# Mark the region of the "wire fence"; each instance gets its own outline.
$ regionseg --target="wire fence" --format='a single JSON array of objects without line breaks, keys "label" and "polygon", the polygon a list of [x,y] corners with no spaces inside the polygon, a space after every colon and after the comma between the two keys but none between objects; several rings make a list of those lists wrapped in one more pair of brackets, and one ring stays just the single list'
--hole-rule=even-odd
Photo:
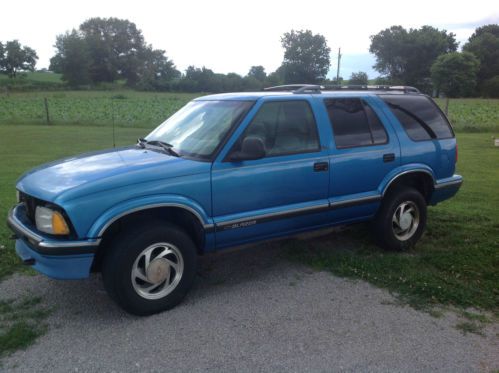
[{"label": "wire fence", "polygon": [[[123,93],[90,91],[76,92],[69,92],[53,93],[32,93],[0,95],[0,124],[35,124],[68,125],[109,126],[113,124],[118,127],[133,127],[152,128],[158,125],[193,98],[200,94],[166,93],[151,93],[127,91]],[[448,115],[456,131],[473,132],[490,132],[499,131],[499,100],[489,99],[451,99],[448,108]],[[441,107],[445,109],[445,100],[436,100]]]},{"label": "wire fence", "polygon": [[169,95],[142,97],[138,95],[130,97],[119,95],[111,97],[99,97],[66,95],[47,97],[37,96],[20,96],[13,95],[0,98],[0,124],[34,124],[102,126],[113,125],[127,127],[153,127],[158,125],[188,102],[192,97]]}]

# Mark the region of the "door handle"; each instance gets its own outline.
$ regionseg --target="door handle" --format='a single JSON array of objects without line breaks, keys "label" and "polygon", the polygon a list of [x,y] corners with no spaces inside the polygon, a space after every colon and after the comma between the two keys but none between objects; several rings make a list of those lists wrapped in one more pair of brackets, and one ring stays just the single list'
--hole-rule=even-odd
[{"label": "door handle", "polygon": [[388,163],[386,162],[391,162],[395,160],[395,154],[393,153],[387,153],[389,154],[384,154],[383,157],[383,162]]},{"label": "door handle", "polygon": [[329,166],[328,162],[316,162],[315,164],[314,162],[313,168],[315,172],[327,171]]}]

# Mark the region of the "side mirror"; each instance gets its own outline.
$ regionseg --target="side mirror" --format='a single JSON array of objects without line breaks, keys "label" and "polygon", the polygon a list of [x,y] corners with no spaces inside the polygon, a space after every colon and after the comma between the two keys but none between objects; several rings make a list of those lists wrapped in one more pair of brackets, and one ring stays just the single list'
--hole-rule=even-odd
[{"label": "side mirror", "polygon": [[229,160],[233,162],[235,161],[254,160],[264,158],[266,154],[265,146],[261,138],[255,137],[250,136],[245,138],[244,139],[241,146],[241,150],[234,153],[230,155]]}]

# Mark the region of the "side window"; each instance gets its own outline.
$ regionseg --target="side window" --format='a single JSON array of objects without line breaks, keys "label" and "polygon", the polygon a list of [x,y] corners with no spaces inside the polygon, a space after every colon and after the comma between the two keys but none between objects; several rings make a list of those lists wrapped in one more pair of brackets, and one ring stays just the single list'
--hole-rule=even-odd
[{"label": "side window", "polygon": [[242,137],[255,136],[261,138],[265,145],[267,156],[273,156],[318,151],[320,147],[316,124],[313,114],[308,102],[304,101],[281,101],[277,102],[270,102],[264,103],[247,128]]},{"label": "side window", "polygon": [[336,99],[328,99],[324,100],[332,127],[337,148],[343,148],[376,145],[387,143],[388,139],[387,134],[380,120],[371,107],[361,99],[357,98],[340,98]]},{"label": "side window", "polygon": [[384,95],[380,96],[389,107],[392,112],[397,118],[404,128],[409,137],[413,140],[418,141],[425,140],[450,138],[454,136],[451,128],[448,122],[436,105],[428,97],[421,95],[414,96],[412,95]]}]

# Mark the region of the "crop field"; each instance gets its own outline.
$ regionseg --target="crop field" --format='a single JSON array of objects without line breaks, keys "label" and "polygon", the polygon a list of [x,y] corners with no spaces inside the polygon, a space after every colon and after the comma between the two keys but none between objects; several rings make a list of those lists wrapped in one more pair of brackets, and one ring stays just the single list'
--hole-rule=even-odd
[{"label": "crop field", "polygon": [[[472,132],[495,131],[499,131],[499,99],[450,99],[448,110],[448,115],[451,122],[456,131]],[[445,106],[445,99],[437,99],[437,102],[443,110]]]},{"label": "crop field", "polygon": [[47,119],[45,105],[45,97],[47,101],[50,123],[58,125],[81,125],[104,126],[114,124],[121,127],[142,127],[151,128],[158,125],[193,98],[200,95],[176,93],[150,93],[127,91],[62,91],[60,92],[44,92],[14,93],[7,95],[0,95],[0,124],[47,124]]},{"label": "crop field", "polygon": [[[0,94],[0,124],[43,124],[47,123],[44,99],[47,99],[50,124],[61,125],[81,125],[104,126],[114,124],[121,127],[139,127],[152,128],[159,124],[191,99],[202,94],[160,93],[125,91],[62,91],[58,92],[40,92]],[[457,132],[472,132],[499,131],[499,100],[489,99],[450,99],[448,116]],[[446,101],[440,99],[436,102],[443,108]]]}]

